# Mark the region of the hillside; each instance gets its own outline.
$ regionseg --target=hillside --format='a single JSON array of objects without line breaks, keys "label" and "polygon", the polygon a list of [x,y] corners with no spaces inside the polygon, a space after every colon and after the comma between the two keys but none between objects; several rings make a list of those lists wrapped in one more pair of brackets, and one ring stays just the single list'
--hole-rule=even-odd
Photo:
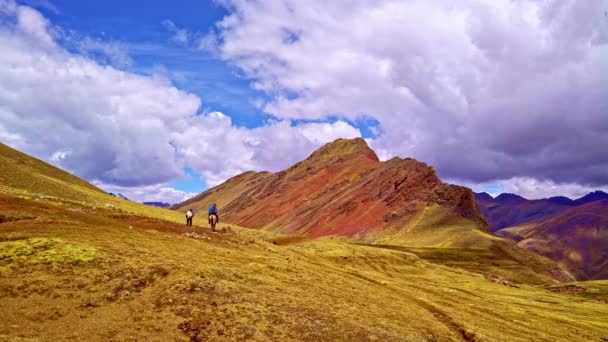
[{"label": "hillside", "polygon": [[[38,200],[45,200],[64,205],[73,204],[108,208],[136,214],[141,214],[181,222],[182,215],[171,211],[144,205],[113,196],[85,181],[67,172],[12,148],[0,143],[0,192],[26,198],[32,198]],[[0,212],[0,220],[8,214]]]},{"label": "hillside", "polygon": [[560,263],[579,279],[608,279],[608,200],[598,200],[573,207],[560,213],[541,220],[510,228],[500,230],[498,234],[518,241],[518,245],[545,256]]},{"label": "hillside", "polygon": [[416,160],[395,158],[381,163],[363,139],[339,139],[322,147],[306,159],[281,172],[246,172],[185,202],[175,205],[173,209],[183,211],[190,207],[203,212],[213,203],[218,203],[223,220],[245,226],[313,237],[336,235],[355,237],[367,241],[398,234],[411,224],[421,224],[418,219],[425,208],[440,207],[442,219],[447,221],[464,217],[468,225],[475,229],[486,230],[486,223],[478,209],[472,192],[466,188],[441,182],[433,168]]},{"label": "hillside", "polygon": [[[79,178],[74,176],[67,172],[18,151],[6,145],[0,143],[0,185],[35,192],[75,199],[79,197],[84,192],[93,192],[104,193],[104,191]],[[69,184],[69,189],[62,185]]]},{"label": "hillside", "polygon": [[[212,234],[207,226],[185,227],[180,213],[143,205],[113,197],[57,169],[58,177],[43,176],[42,171],[50,166],[14,151],[12,156],[5,155],[5,179],[21,178],[22,183],[11,182],[0,187],[0,341],[97,341],[120,340],[175,341],[273,340],[288,341],[404,341],[528,341],[600,341],[608,330],[605,282],[558,284],[549,277],[533,270],[544,269],[551,274],[553,265],[542,257],[531,258],[502,240],[488,248],[421,247],[430,244],[428,234],[413,247],[355,244],[333,236],[311,240],[220,224],[220,234]],[[424,210],[420,221],[434,221],[437,229],[447,235],[468,219],[453,215],[449,207],[433,205]],[[29,168],[19,168],[15,158],[29,160]],[[413,224],[408,239],[420,231]],[[467,241],[479,240],[479,236],[471,234]],[[576,288],[576,298],[568,293]],[[73,199],[73,191],[82,196]]]},{"label": "hillside", "polygon": [[[456,260],[450,249],[441,249],[442,253],[349,244],[330,238],[293,242],[287,237],[279,239],[234,227],[224,233],[212,235],[207,227],[193,227],[187,231],[183,225],[148,217],[131,215],[103,208],[19,198],[0,193],[0,211],[16,219],[0,224],[0,340],[55,341],[97,341],[120,340],[175,341],[273,340],[288,341],[404,341],[600,341],[608,330],[608,306],[600,300],[607,283],[567,285],[588,290],[589,296],[571,296],[568,287],[548,288],[512,283],[499,277],[468,270],[479,262],[478,255],[457,253],[459,265],[445,263]],[[495,270],[505,265],[496,263]]]}]

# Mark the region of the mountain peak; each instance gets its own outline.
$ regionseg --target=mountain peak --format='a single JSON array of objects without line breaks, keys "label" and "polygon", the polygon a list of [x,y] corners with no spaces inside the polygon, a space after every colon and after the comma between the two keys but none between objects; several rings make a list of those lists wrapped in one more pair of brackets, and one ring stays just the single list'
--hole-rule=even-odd
[{"label": "mountain peak", "polygon": [[480,192],[482,193],[475,193],[475,198],[479,201],[486,201],[490,202],[494,200],[494,199],[489,193],[485,192]]},{"label": "mountain peak", "polygon": [[584,204],[599,200],[608,199],[608,194],[602,191],[597,191],[591,192],[588,194],[574,201],[575,204],[580,205],[580,204]]},{"label": "mountain peak", "polygon": [[515,202],[526,201],[526,199],[518,195],[510,193],[503,193],[501,194],[495,198],[496,201],[505,202],[509,201],[510,202]]},{"label": "mountain peak", "polygon": [[311,154],[311,156],[307,159],[319,159],[334,158],[357,157],[361,156],[374,161],[379,161],[379,159],[374,151],[370,148],[365,140],[361,138],[347,139],[341,138],[324,145]]},{"label": "mountain peak", "polygon": [[567,205],[572,205],[574,201],[571,199],[567,197],[563,196],[554,196],[547,199],[550,202],[558,204]]}]

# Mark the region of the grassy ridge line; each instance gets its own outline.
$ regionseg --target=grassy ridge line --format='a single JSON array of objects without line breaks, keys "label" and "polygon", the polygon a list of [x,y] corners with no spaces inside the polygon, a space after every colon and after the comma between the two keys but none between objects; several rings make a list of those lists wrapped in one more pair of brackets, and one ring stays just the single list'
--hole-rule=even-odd
[{"label": "grassy ridge line", "polygon": [[3,192],[15,194],[24,197],[47,197],[57,203],[67,203],[95,207],[118,208],[134,214],[147,215],[174,221],[178,221],[179,213],[113,197],[102,190],[85,181],[62,170],[11,148],[0,143],[0,188]]},{"label": "grassy ridge line", "polygon": [[19,171],[30,171],[24,174],[30,174],[34,173],[54,179],[60,180],[66,183],[77,185],[99,192],[104,192],[104,191],[85,181],[63,170],[53,166],[41,160],[28,155],[14,149],[4,144],[0,143],[0,180],[2,180],[2,184],[10,184],[11,181],[18,181]]}]

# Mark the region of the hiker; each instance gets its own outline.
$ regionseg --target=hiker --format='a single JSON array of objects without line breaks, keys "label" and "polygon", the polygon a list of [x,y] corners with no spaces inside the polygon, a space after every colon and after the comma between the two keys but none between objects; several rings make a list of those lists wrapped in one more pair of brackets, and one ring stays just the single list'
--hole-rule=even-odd
[{"label": "hiker", "polygon": [[191,209],[189,209],[186,213],[186,218],[187,222],[186,225],[188,226],[192,226],[192,222],[194,214],[193,210]]},{"label": "hiker", "polygon": [[209,209],[208,213],[209,215],[209,223],[211,227],[212,232],[216,233],[216,225],[219,221],[218,209],[217,208],[216,204],[213,204]]}]

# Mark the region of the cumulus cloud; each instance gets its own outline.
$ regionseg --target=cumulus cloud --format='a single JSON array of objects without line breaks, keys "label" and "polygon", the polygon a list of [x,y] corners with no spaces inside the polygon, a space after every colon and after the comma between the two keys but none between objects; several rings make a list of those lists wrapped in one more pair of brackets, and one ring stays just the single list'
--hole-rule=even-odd
[{"label": "cumulus cloud", "polygon": [[70,154],[61,159],[61,165],[87,179],[97,179],[104,182],[125,185],[140,185],[160,182],[181,174],[181,168],[175,163],[174,150],[167,141],[170,125],[175,121],[195,114],[200,105],[200,99],[154,79],[121,71],[108,66],[101,66],[89,58],[69,53],[57,45],[47,31],[48,23],[39,13],[30,8],[19,6],[16,12],[17,26],[0,29],[0,43],[3,47],[3,52],[0,56],[0,111],[1,115],[0,132],[10,132],[20,138],[1,136],[17,143],[16,147],[21,148],[40,156],[51,156],[62,151],[70,150]]},{"label": "cumulus cloud", "polygon": [[433,164],[442,177],[471,182],[483,182],[522,177],[557,183],[599,186],[608,184],[608,22],[605,15],[608,5],[607,0],[493,1],[462,1],[454,2],[419,0],[397,2],[388,0],[350,1],[293,0],[257,1],[226,0],[224,4],[232,13],[216,25],[220,57],[239,66],[255,82],[254,86],[272,96],[263,109],[278,118],[297,119],[323,119],[334,115],[353,120],[367,115],[379,121],[382,134],[372,142],[381,156],[411,156]]},{"label": "cumulus cloud", "polygon": [[[170,201],[156,196],[161,193],[174,199],[189,195],[168,186],[168,180],[181,177],[186,166],[203,175],[210,186],[246,170],[278,170],[306,157],[313,149],[336,138],[360,136],[359,130],[347,123],[370,119],[378,123],[372,145],[381,157],[411,156],[434,165],[442,177],[474,185],[483,182],[503,182],[506,190],[531,195],[556,189],[570,195],[608,184],[608,95],[608,25],[604,13],[608,7],[608,0],[568,1],[499,0],[490,2],[469,0],[449,4],[441,0],[425,1],[263,1],[223,0],[230,13],[206,35],[191,32],[168,21],[163,22],[175,42],[208,51],[241,68],[255,88],[267,93],[269,100],[261,106],[275,118],[261,127],[250,129],[234,125],[228,113],[200,113],[201,98],[173,86],[167,78],[141,75],[117,68],[133,63],[122,45],[64,32],[33,8],[0,0],[0,140],[65,168],[86,179],[136,199]],[[73,48],[68,51],[63,46],[68,40]]]},{"label": "cumulus cloud", "polygon": [[[166,78],[140,75],[100,63],[85,52],[71,53],[57,43],[63,30],[54,26],[35,9],[0,0],[0,45],[3,49],[0,58],[0,141],[62,167],[113,192],[120,192],[137,200],[163,200],[161,196],[169,196],[176,202],[189,194],[170,188],[166,183],[172,179],[183,177],[183,168],[188,167],[205,176],[207,184],[214,185],[245,170],[276,170],[287,166],[323,143],[344,136],[360,136],[359,131],[343,121],[295,125],[286,120],[274,121],[255,129],[237,128],[228,116],[218,112],[200,114],[201,98],[174,87]],[[91,47],[92,41],[85,40],[83,44]],[[69,35],[74,40],[78,35]]]},{"label": "cumulus cloud", "polygon": [[230,177],[249,170],[268,171],[278,171],[306,157],[309,153],[323,144],[341,137],[348,138],[360,137],[360,131],[341,120],[334,123],[308,123],[295,126],[288,121],[275,121],[261,127],[252,129],[234,127],[230,117],[218,112],[213,112],[208,114],[198,116],[186,126],[174,133],[172,139],[175,146],[182,146],[180,153],[186,164],[196,170],[201,170],[208,186],[215,186]]},{"label": "cumulus cloud", "polygon": [[109,192],[116,194],[120,193],[130,200],[138,202],[163,202],[171,204],[176,204],[198,195],[195,193],[182,191],[174,189],[167,183],[147,185],[138,187],[126,187],[113,184],[107,184],[97,181],[93,184]]}]

